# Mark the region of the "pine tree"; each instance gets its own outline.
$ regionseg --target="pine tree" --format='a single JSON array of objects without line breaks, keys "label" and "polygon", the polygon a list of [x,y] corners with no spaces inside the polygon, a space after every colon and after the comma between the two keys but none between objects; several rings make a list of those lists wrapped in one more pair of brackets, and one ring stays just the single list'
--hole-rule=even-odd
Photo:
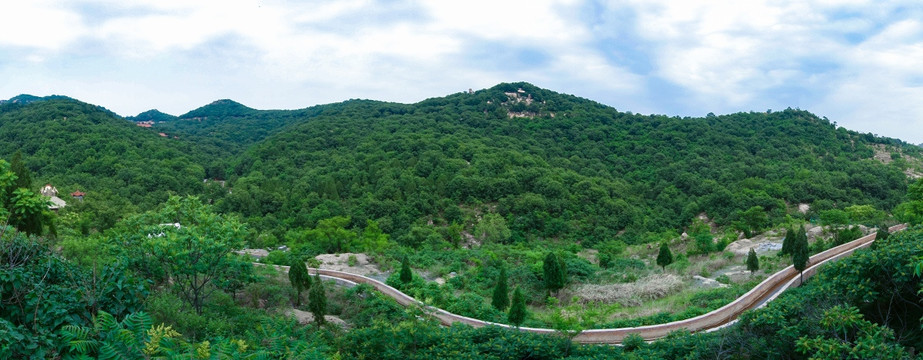
[{"label": "pine tree", "polygon": [[409,284],[412,280],[412,273],[410,267],[408,256],[404,256],[401,266],[400,275],[400,281],[405,284]]},{"label": "pine tree", "polygon": [[17,177],[14,183],[13,189],[22,188],[34,191],[32,188],[32,181],[30,172],[23,162],[22,157],[22,153],[18,150],[13,156],[11,160],[10,169]]},{"label": "pine tree", "polygon": [[803,282],[803,272],[807,267],[809,259],[809,252],[806,232],[805,234],[803,225],[792,244],[792,259],[794,268],[800,272],[802,284]]},{"label": "pine tree", "polygon": [[315,277],[309,293],[309,309],[313,315],[316,323],[320,326],[324,324],[327,307],[327,301],[324,286],[318,273]]},{"label": "pine tree", "polygon": [[746,262],[747,268],[750,272],[751,270],[751,276],[755,271],[759,270],[759,261],[756,253],[754,249],[751,248],[749,252],[748,251],[748,256]]},{"label": "pine tree", "polygon": [[544,286],[550,291],[556,291],[562,289],[565,285],[566,280],[564,272],[565,270],[558,258],[553,252],[549,252],[543,263]]},{"label": "pine tree", "polygon": [[291,263],[288,275],[291,285],[296,292],[296,306],[301,306],[301,293],[306,290],[310,289],[311,285],[311,279],[303,259],[298,258]]},{"label": "pine tree", "polygon": [[508,315],[508,319],[509,323],[517,327],[521,325],[525,319],[527,315],[527,311],[524,297],[519,287],[517,287],[514,291],[512,299],[512,303]]},{"label": "pine tree", "polygon": [[781,250],[778,254],[778,256],[788,255],[792,254],[792,243],[794,239],[795,235],[795,231],[791,228],[787,228],[786,231]]},{"label": "pine tree", "polygon": [[493,292],[492,304],[497,310],[504,311],[508,307],[510,302],[509,298],[507,281],[508,283],[507,275],[505,267],[501,267],[499,277]]},{"label": "pine tree", "polygon": [[876,236],[876,241],[882,241],[887,240],[890,235],[889,230],[887,226],[883,224],[880,224],[877,231]]},{"label": "pine tree", "polygon": [[658,256],[657,255],[656,263],[661,266],[665,271],[665,267],[673,262],[673,257],[668,245],[664,241],[661,245]]}]

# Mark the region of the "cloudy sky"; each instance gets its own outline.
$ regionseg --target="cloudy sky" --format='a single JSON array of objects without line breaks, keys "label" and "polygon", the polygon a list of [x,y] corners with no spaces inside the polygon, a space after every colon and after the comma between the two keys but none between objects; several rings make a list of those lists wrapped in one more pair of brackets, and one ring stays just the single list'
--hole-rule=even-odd
[{"label": "cloudy sky", "polygon": [[851,129],[923,144],[923,4],[919,1],[813,0],[809,1],[681,0],[561,1],[414,1],[140,0],[32,0],[4,2],[0,8],[0,99],[24,93],[36,95],[64,94],[129,116],[152,108],[178,115],[217,99],[230,98],[257,109],[293,109],[356,98],[410,103],[465,90],[487,88],[501,82],[526,81],[545,88],[592,99],[624,111],[690,116],[794,107],[811,111]]}]

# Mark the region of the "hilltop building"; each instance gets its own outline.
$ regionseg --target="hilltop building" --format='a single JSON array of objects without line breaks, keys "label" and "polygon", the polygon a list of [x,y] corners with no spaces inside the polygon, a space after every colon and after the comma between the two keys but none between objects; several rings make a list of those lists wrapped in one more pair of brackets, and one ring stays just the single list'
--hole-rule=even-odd
[{"label": "hilltop building", "polygon": [[58,197],[58,190],[54,186],[50,184],[46,184],[39,192],[44,196],[50,198],[50,202],[49,209],[55,211],[66,206],[66,202]]}]

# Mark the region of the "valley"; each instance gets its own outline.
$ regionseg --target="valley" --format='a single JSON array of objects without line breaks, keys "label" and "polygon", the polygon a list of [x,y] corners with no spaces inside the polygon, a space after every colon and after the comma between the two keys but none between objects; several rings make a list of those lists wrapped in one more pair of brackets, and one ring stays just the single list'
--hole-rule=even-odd
[{"label": "valley", "polygon": [[[180,355],[206,348],[214,354],[277,358],[648,358],[719,357],[729,346],[757,357],[804,356],[836,333],[815,323],[846,311],[856,334],[843,342],[873,344],[900,358],[921,348],[920,242],[923,213],[923,148],[899,140],[851,131],[801,109],[687,117],[634,114],[525,83],[505,83],[486,89],[458,93],[410,104],[356,100],[292,110],[256,110],[231,100],[220,100],[176,117],[153,110],[128,118],[71,98],[22,96],[0,104],[0,192],[3,208],[0,331],[21,342],[0,343],[0,354],[15,357],[103,356],[104,346],[115,354]],[[45,183],[57,188],[67,205],[51,211],[38,191]],[[769,290],[798,279],[798,256],[807,258],[805,285],[782,293]],[[288,274],[290,265],[360,285],[342,287],[313,276]],[[113,336],[120,328],[135,332],[134,343]],[[705,326],[679,326],[700,318],[721,318]],[[818,270],[810,266],[835,255],[839,259]],[[748,311],[769,296],[779,296],[760,310]],[[710,330],[739,316],[739,322],[721,329]],[[99,327],[103,312],[116,321]],[[589,346],[594,343],[621,343],[623,347]],[[543,328],[534,335],[514,329]]]}]

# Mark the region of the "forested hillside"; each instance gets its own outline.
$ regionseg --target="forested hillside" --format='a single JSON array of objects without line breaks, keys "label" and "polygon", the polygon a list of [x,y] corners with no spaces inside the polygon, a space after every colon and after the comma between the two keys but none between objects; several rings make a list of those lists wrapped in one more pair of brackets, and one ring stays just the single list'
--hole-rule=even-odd
[{"label": "forested hillside", "polygon": [[[895,140],[849,131],[808,112],[794,109],[691,118],[632,114],[577,97],[516,83],[409,104],[356,100],[295,110],[257,110],[223,99],[175,118],[154,110],[127,120],[101,107],[64,97],[19,96],[0,105],[0,234],[0,358],[208,358],[485,359],[872,358],[907,359],[920,350],[923,196],[920,162],[921,148]],[[746,313],[737,325],[715,332],[691,335],[680,331],[652,344],[630,335],[621,347],[575,345],[567,336],[591,328],[634,326],[691,318],[726,304],[769,275],[805,257],[874,230],[854,225],[880,226],[900,220],[917,226],[893,236],[878,228],[879,240],[760,310]],[[553,337],[494,327],[440,326],[417,307],[404,307],[364,285],[346,289],[307,275],[307,267],[344,255],[341,263],[359,268],[423,302],[464,316],[522,326],[555,328]],[[36,192],[42,183],[52,183],[65,195],[79,189],[87,196],[54,213]],[[755,265],[735,275],[729,271],[743,264],[743,256],[732,251],[731,243],[749,243]],[[754,251],[778,239],[781,249]],[[152,128],[139,127],[130,120],[155,122]],[[699,279],[711,280],[715,287],[699,287]],[[258,267],[248,255],[261,253]]]},{"label": "forested hillside", "polygon": [[205,166],[207,174],[210,178],[224,179],[227,164],[251,145],[273,135],[288,125],[308,119],[320,113],[326,108],[337,107],[337,104],[323,105],[300,110],[255,110],[231,100],[219,100],[177,117],[168,115],[155,110],[148,111],[127,119],[133,121],[154,121],[153,129],[193,142],[208,155],[209,161]]},{"label": "forested hillside", "polygon": [[[205,175],[198,152],[193,144],[162,137],[148,129],[142,129],[103,108],[66,98],[55,97],[24,102],[10,102],[0,105],[0,158],[10,158],[19,150],[23,155],[23,162],[33,175],[34,182],[29,189],[35,193],[47,182],[57,187],[62,198],[71,198],[66,194],[78,190],[88,193],[86,200],[116,212],[106,215],[117,217],[163,203],[170,194],[197,194],[203,191],[202,179]],[[113,224],[116,217],[105,221]]]},{"label": "forested hillside", "polygon": [[[501,226],[512,230],[502,241],[518,241],[535,238],[556,238],[590,243],[618,236],[629,244],[644,241],[642,234],[686,227],[694,216],[704,212],[719,225],[730,225],[742,230],[755,230],[777,222],[801,202],[813,206],[808,218],[823,210],[864,203],[887,211],[899,202],[907,184],[905,157],[919,157],[920,149],[897,141],[849,131],[806,111],[792,110],[687,118],[630,114],[584,99],[517,83],[499,85],[490,89],[431,99],[411,105],[365,101],[350,101],[323,109],[308,121],[300,121],[257,144],[234,161],[229,172],[233,193],[218,202],[220,210],[241,213],[257,228],[281,238],[288,229],[314,227],[319,220],[335,216],[351,216],[351,226],[362,226],[370,219],[409,246],[421,242],[429,232],[409,230],[456,223],[471,231],[485,212],[499,214]],[[896,160],[887,165],[872,158],[877,146],[889,145]],[[249,110],[238,114],[254,119]]]}]

